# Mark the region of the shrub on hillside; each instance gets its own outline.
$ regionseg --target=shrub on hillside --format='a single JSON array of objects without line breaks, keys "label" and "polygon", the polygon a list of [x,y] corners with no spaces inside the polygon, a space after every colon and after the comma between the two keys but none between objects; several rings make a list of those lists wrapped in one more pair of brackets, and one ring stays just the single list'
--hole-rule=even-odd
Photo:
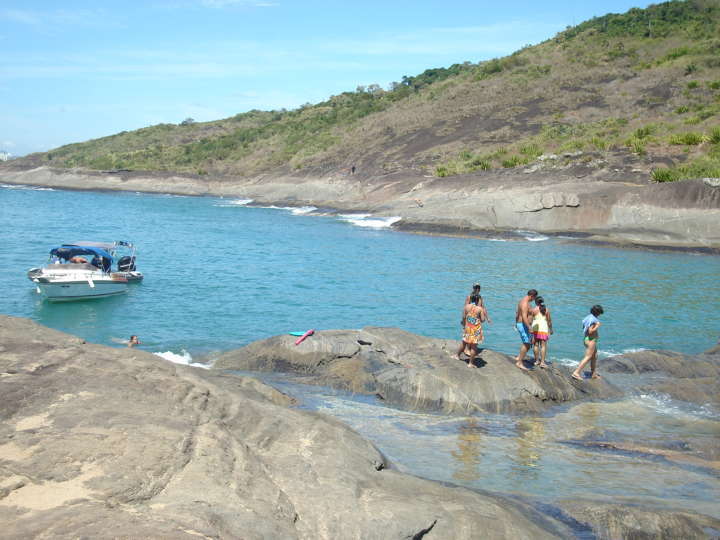
[{"label": "shrub on hillside", "polygon": [[713,144],[718,145],[716,144],[720,144],[720,127],[716,127],[714,128],[713,128],[709,136],[709,141]]},{"label": "shrub on hillside", "polygon": [[646,152],[645,147],[645,141],[636,137],[632,137],[625,141],[626,146],[634,153],[640,155],[645,155]]},{"label": "shrub on hillside", "polygon": [[491,163],[486,159],[480,157],[476,157],[468,164],[468,168],[470,172],[478,170],[490,170],[492,167]]},{"label": "shrub on hillside", "polygon": [[675,145],[696,145],[700,144],[704,142],[705,138],[702,134],[694,132],[688,132],[684,133],[676,134],[671,135],[669,139],[669,143]]},{"label": "shrub on hillside", "polygon": [[507,158],[502,161],[502,167],[507,168],[512,168],[520,165],[525,163],[522,158],[516,155],[514,155]]},{"label": "shrub on hillside", "polygon": [[660,168],[658,169],[653,169],[651,173],[651,177],[658,182],[667,182],[676,181],[679,176],[677,172],[672,169],[668,168]]},{"label": "shrub on hillside", "polygon": [[531,143],[524,145],[520,146],[519,151],[522,154],[532,159],[536,158],[543,154],[543,150],[535,143]]}]

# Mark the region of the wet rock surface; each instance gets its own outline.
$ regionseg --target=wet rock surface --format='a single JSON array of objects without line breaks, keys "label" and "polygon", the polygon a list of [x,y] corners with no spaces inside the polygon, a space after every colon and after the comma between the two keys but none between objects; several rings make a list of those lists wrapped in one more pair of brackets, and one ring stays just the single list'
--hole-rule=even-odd
[{"label": "wet rock surface", "polygon": [[600,503],[593,501],[574,500],[567,501],[560,506],[563,512],[576,522],[576,527],[583,526],[588,527],[587,535],[603,540],[620,539],[661,538],[665,539],[686,538],[715,538],[720,532],[720,520],[690,512],[676,512],[664,510],[656,510],[627,505]]},{"label": "wet rock surface", "polygon": [[101,347],[22,319],[0,316],[0,528],[3,538],[57,537],[212,538],[541,538],[574,536],[565,524],[518,501],[432,482],[396,472],[377,449],[339,421],[290,408],[291,398],[253,379],[215,373],[172,364],[141,350]]},{"label": "wet rock surface", "polygon": [[631,375],[644,375],[645,377],[639,389],[645,392],[655,392],[667,395],[679,400],[688,402],[701,406],[709,405],[715,407],[720,407],[720,351],[717,347],[698,355],[686,355],[678,352],[649,350],[636,352],[610,358],[603,361],[603,369],[613,373],[619,373]]},{"label": "wet rock surface", "polygon": [[459,342],[423,337],[395,328],[368,327],[362,330],[334,330],[318,332],[296,346],[294,336],[279,335],[223,354],[215,361],[215,369],[278,371],[302,375],[303,382],[344,389],[359,393],[376,394],[390,405],[411,410],[422,410],[458,414],[478,412],[511,413],[536,412],[561,403],[585,399],[608,399],[620,396],[621,392],[605,380],[573,380],[567,367],[555,365],[547,369],[535,369],[525,372],[514,366],[514,358],[485,348],[476,359],[476,368],[470,368],[455,356]]}]

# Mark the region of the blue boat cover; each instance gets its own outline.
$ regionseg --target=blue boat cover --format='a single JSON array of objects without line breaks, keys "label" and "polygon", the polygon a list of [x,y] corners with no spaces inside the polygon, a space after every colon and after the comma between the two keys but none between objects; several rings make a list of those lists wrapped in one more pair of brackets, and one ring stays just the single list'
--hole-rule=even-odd
[{"label": "blue boat cover", "polygon": [[87,246],[61,245],[63,246],[53,248],[50,252],[50,255],[65,260],[69,260],[73,257],[83,255],[96,256],[99,258],[105,258],[111,261],[113,260],[112,256],[105,250],[97,247]]}]

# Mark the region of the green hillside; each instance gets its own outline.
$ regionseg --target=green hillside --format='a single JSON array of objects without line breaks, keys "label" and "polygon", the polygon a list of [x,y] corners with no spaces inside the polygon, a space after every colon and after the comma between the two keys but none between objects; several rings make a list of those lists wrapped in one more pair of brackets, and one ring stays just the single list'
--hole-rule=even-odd
[{"label": "green hillside", "polygon": [[509,56],[478,63],[467,62],[404,77],[386,90],[375,85],[336,95],[323,102],[289,111],[252,111],[217,121],[200,123],[162,124],[67,146],[17,160],[20,164],[99,169],[165,170],[197,174],[248,175],[301,172],[316,174],[342,171],[353,165],[365,176],[405,171],[444,176],[501,168],[526,166],[545,154],[582,154],[582,159],[619,160],[625,155],[639,155],[650,164],[652,178],[659,181],[708,176],[720,177],[720,3],[716,0],[671,1],[585,21],[536,46],[527,47]]}]

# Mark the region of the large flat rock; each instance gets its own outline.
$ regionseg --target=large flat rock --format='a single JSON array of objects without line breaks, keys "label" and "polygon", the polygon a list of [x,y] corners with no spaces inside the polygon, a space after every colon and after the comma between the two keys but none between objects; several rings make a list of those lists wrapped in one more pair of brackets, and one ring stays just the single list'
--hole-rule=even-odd
[{"label": "large flat rock", "polygon": [[[329,417],[291,409],[292,399],[252,379],[171,364],[142,350],[101,347],[22,319],[0,316],[0,535],[4,538],[294,538],[528,538],[572,537],[571,531],[559,521],[545,516],[521,502],[424,480],[394,471],[378,450],[350,429]],[[311,340],[305,348],[317,346],[319,340]]]},{"label": "large flat rock", "polygon": [[390,404],[401,408],[463,414],[475,412],[535,412],[556,404],[584,399],[606,399],[619,396],[620,392],[605,380],[577,381],[571,378],[569,370],[561,366],[524,372],[515,367],[513,358],[488,349],[483,350],[477,361],[478,369],[470,369],[454,355],[460,342],[423,337],[395,328],[368,327],[362,330],[334,330],[318,332],[296,346],[294,337],[286,335],[275,336],[223,354],[215,361],[215,367],[223,369],[274,371],[289,372],[304,375],[302,381],[345,389],[359,393],[376,394]]}]

